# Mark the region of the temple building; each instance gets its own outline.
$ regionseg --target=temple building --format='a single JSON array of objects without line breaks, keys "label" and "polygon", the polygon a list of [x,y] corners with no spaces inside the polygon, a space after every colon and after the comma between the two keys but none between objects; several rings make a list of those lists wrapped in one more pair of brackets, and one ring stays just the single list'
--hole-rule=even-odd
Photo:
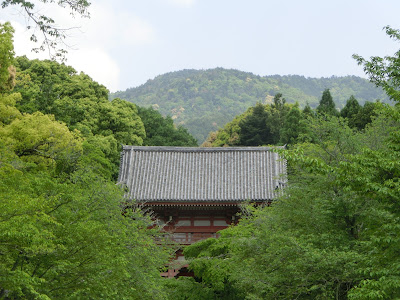
[{"label": "temple building", "polygon": [[[121,156],[121,162],[118,183],[127,186],[126,197],[128,201],[134,200],[153,212],[163,226],[164,230],[171,233],[174,240],[184,246],[203,239],[217,236],[217,232],[236,222],[241,203],[248,201],[260,204],[269,205],[276,197],[286,182],[286,163],[271,147],[229,147],[213,148],[124,146]],[[178,275],[178,270],[171,270],[164,276],[174,276]],[[178,251],[177,259],[182,258]]]}]

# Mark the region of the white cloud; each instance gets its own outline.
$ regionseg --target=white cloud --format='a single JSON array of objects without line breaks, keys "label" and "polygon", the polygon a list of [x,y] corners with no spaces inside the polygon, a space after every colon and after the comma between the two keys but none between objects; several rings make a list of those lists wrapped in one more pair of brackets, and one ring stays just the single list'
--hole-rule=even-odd
[{"label": "white cloud", "polygon": [[149,22],[129,12],[122,12],[108,4],[104,4],[102,5],[94,3],[91,8],[92,16],[90,20],[82,27],[84,34],[88,40],[84,41],[85,43],[90,42],[94,42],[102,44],[102,47],[111,48],[115,45],[136,45],[134,46],[146,45],[152,43],[156,40],[156,34],[154,29]]},{"label": "white cloud", "polygon": [[103,50],[99,48],[84,48],[77,51],[71,52],[68,59],[67,64],[72,66],[78,71],[82,71],[87,74],[93,79],[98,82],[106,86],[110,91],[114,91],[118,90],[120,70],[117,63]]}]

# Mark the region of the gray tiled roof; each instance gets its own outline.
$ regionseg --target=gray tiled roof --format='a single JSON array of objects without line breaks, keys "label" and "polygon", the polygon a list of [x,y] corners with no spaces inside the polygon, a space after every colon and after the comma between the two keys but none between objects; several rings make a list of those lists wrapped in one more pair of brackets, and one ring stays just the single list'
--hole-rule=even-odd
[{"label": "gray tiled roof", "polygon": [[191,202],[198,201],[214,201],[219,202],[252,200],[257,201],[265,201],[274,199],[277,189],[283,186],[285,179],[282,175],[286,175],[286,162],[279,158],[277,153],[266,147],[202,148],[156,147],[124,146],[121,156],[119,183],[128,186],[127,198],[142,201],[187,201]]}]

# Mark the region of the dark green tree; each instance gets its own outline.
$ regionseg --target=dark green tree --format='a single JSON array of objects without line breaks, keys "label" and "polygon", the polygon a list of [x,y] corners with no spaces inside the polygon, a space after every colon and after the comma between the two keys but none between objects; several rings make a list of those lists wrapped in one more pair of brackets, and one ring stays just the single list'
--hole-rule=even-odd
[{"label": "dark green tree", "polygon": [[348,123],[351,128],[358,128],[357,124],[358,120],[357,116],[362,108],[359,104],[357,100],[354,96],[351,96],[347,101],[345,106],[344,107],[340,112],[340,116],[347,119]]},{"label": "dark green tree", "polygon": [[239,144],[245,146],[257,146],[271,144],[274,142],[273,135],[270,128],[267,125],[267,121],[270,116],[266,110],[264,105],[258,102],[255,107],[252,109],[252,113],[245,118],[239,122],[240,132],[240,140]]},{"label": "dark green tree", "polygon": [[299,108],[299,106],[297,102],[290,110],[285,119],[284,125],[283,126],[280,131],[280,143],[283,144],[294,144],[296,143],[299,136],[304,130],[303,126],[304,124],[303,120],[303,116]]},{"label": "dark green tree", "polygon": [[363,107],[361,107],[358,113],[354,118],[354,123],[359,130],[364,129],[368,123],[369,125],[373,120],[373,118],[377,116],[379,108],[382,107],[382,104],[378,102],[372,102],[366,101],[368,102],[365,102]]},{"label": "dark green tree", "polygon": [[280,140],[280,133],[285,123],[287,115],[291,108],[286,104],[286,100],[280,92],[274,96],[273,102],[270,106],[270,115],[266,123],[270,129],[272,136],[272,140],[271,144],[278,144]]},{"label": "dark green tree", "polygon": [[314,112],[308,102],[307,102],[302,112],[305,117],[312,116],[314,116]]},{"label": "dark green tree", "polygon": [[155,110],[151,107],[148,108],[138,107],[138,114],[143,122],[146,133],[146,136],[143,141],[143,145],[150,146],[197,146],[197,141],[183,126],[179,126],[176,128],[171,117],[163,117],[159,112]]},{"label": "dark green tree", "polygon": [[351,118],[355,115],[360,111],[361,107],[357,100],[354,96],[351,96],[346,102],[346,104],[340,113],[340,116],[344,118]]},{"label": "dark green tree", "polygon": [[336,110],[334,101],[333,100],[330,92],[329,89],[325,89],[322,95],[322,97],[316,109],[318,113],[323,114],[335,116],[338,115],[338,111]]}]

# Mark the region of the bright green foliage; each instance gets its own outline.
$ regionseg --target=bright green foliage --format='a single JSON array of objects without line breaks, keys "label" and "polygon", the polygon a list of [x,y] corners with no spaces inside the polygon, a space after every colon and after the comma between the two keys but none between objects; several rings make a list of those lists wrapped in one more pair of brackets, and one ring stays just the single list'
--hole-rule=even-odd
[{"label": "bright green foliage", "polygon": [[[4,159],[4,147],[1,154],[2,162],[0,188],[1,195],[0,206],[0,249],[2,256],[0,263],[0,295],[13,298],[68,299],[80,299],[84,298],[101,299],[162,299],[161,280],[158,269],[165,262],[166,256],[152,238],[153,233],[145,228],[151,223],[138,212],[122,215],[120,207],[122,196],[120,189],[113,184],[93,175],[88,168],[75,172],[68,181],[62,181],[45,172],[32,173],[23,168],[24,164],[15,157],[8,163]],[[19,164],[19,170],[11,165]]]},{"label": "bright green foliage", "polygon": [[[0,242],[0,298],[13,299],[165,299],[166,295],[162,288],[164,282],[158,273],[167,261],[168,254],[154,239],[159,233],[147,229],[152,222],[137,209],[122,210],[123,191],[110,180],[107,172],[102,172],[110,162],[96,145],[106,143],[106,137],[99,136],[83,141],[77,132],[71,132],[64,123],[54,120],[53,116],[37,112],[31,114],[19,114],[9,122],[0,125]],[[12,108],[11,101],[6,104]]]},{"label": "bright green foliage", "polygon": [[[119,157],[122,144],[141,145],[146,134],[143,124],[139,116],[136,105],[116,98],[111,103],[108,99],[108,89],[94,81],[87,75],[82,73],[78,74],[72,67],[52,61],[29,60],[25,57],[16,58],[18,72],[15,90],[22,95],[22,100],[17,103],[21,111],[32,113],[36,111],[54,115],[56,120],[65,122],[71,130],[78,129],[86,140],[101,151],[110,163],[103,163],[103,170],[114,178],[118,175]],[[112,169],[105,170],[106,166]]]},{"label": "bright green foliage", "polygon": [[15,73],[15,71],[12,66],[14,56],[13,37],[14,30],[9,22],[4,23],[0,25],[0,93],[13,89],[13,84]]},{"label": "bright green foliage", "polygon": [[16,93],[12,94],[5,93],[14,87],[13,68],[11,64],[14,60],[13,43],[13,34],[14,30],[8,22],[4,24],[0,24],[0,126],[8,124],[16,118],[20,117],[22,115],[19,111],[15,106],[17,102],[21,100],[21,95]]},{"label": "bright green foliage", "polygon": [[[160,277],[160,271],[168,261],[169,252],[155,242],[155,238],[160,238],[157,231],[147,229],[153,222],[131,203],[131,208],[125,207],[122,189],[110,180],[118,166],[119,142],[132,143],[141,143],[145,133],[135,105],[117,99],[112,102],[107,101],[107,90],[84,74],[76,75],[74,69],[52,62],[30,61],[22,57],[18,62],[19,70],[17,93],[0,93],[0,299],[165,299],[167,295],[163,289],[164,280]],[[0,78],[0,86],[4,86],[9,77]]]},{"label": "bright green foliage", "polygon": [[80,141],[77,132],[70,132],[68,128],[63,124],[54,120],[54,117],[37,112],[31,115],[27,113],[20,118],[16,119],[8,125],[0,128],[1,135],[6,147],[13,151],[23,160],[27,162],[33,162],[42,167],[54,167],[58,163],[58,169],[63,168],[71,164],[75,164],[80,155],[82,150]]},{"label": "bright green foliage", "polygon": [[197,146],[197,142],[193,136],[188,133],[187,129],[181,126],[176,128],[171,117],[164,118],[159,112],[155,110],[151,107],[147,108],[138,107],[138,113],[144,125],[146,133],[146,136],[143,141],[143,145],[148,146]]},{"label": "bright green foliage", "polygon": [[[198,278],[205,291],[213,290],[214,297],[209,299],[229,299],[236,300],[243,299],[245,295],[242,290],[238,289],[232,275],[235,271],[235,267],[229,253],[230,246],[232,246],[229,239],[225,239],[224,235],[218,239],[209,239],[198,242],[184,249],[185,259],[195,259],[191,261],[190,267],[195,273],[196,278]],[[199,294],[205,297],[203,292]],[[188,297],[190,300],[190,293]]]},{"label": "bright green foliage", "polygon": [[330,92],[329,89],[325,89],[322,95],[322,97],[316,109],[319,114],[323,114],[335,116],[339,114],[338,113],[335,107],[335,104],[333,100]]},{"label": "bright green foliage", "polygon": [[0,126],[2,125],[11,123],[14,119],[22,117],[20,112],[15,106],[16,102],[21,100],[21,95],[17,93],[13,93],[11,94],[0,94]]},{"label": "bright green foliage", "polygon": [[239,124],[252,113],[253,108],[249,108],[246,112],[242,114],[235,117],[232,121],[228,123],[222,128],[215,132],[211,132],[208,137],[206,141],[201,146],[210,147],[217,147],[236,146],[240,144],[240,132],[241,130]]},{"label": "bright green foliage", "polygon": [[[66,89],[66,86],[74,86],[72,78],[76,76],[76,71],[71,67],[51,61],[30,60],[24,56],[16,58],[17,76],[17,83],[14,90],[21,93],[22,97],[22,101],[18,104],[21,111],[31,113],[39,110],[45,113],[52,113],[54,101],[70,94],[65,95],[61,95],[62,91],[59,91]],[[77,84],[76,90],[82,85]],[[83,88],[88,88],[88,83],[87,85]]]}]

